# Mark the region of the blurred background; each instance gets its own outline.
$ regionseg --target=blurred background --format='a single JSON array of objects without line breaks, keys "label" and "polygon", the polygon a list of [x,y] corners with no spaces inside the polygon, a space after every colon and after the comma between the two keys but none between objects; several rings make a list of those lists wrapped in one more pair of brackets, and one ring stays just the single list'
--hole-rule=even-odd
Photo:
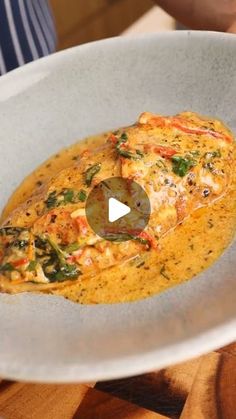
[{"label": "blurred background", "polygon": [[[62,49],[92,41],[119,35],[133,34],[171,30],[184,28],[169,15],[156,5],[154,0],[25,0],[0,0],[0,14],[1,18],[0,33],[0,75],[19,66]],[[159,0],[157,3],[161,5],[179,19],[193,29],[198,29],[236,32],[236,0],[224,1],[204,0],[198,1],[194,0],[174,1]]]},{"label": "blurred background", "polygon": [[0,33],[0,76],[12,70],[29,62],[63,49],[92,41],[119,35],[143,33],[175,29],[175,21],[160,8],[156,6],[154,0],[36,0],[0,0],[0,14],[1,18]]},{"label": "blurred background", "polygon": [[147,32],[153,32],[163,30],[170,30],[175,28],[175,23],[173,19],[159,7],[155,6],[152,0],[62,0],[50,0],[51,5],[55,20],[58,38],[58,49],[62,49],[83,43],[108,37],[119,35],[122,33],[127,34]]}]

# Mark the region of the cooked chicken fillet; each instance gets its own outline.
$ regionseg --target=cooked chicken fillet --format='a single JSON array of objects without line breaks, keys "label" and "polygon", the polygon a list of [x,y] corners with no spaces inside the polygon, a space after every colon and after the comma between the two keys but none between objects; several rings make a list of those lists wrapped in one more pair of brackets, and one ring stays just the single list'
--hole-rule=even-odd
[{"label": "cooked chicken fillet", "polygon": [[[109,134],[101,147],[83,152],[76,164],[57,173],[23,204],[13,211],[0,228],[0,291],[17,292],[28,290],[47,290],[68,284],[73,281],[80,281],[89,276],[115,265],[120,264],[138,254],[154,249],[157,253],[161,251],[158,245],[159,239],[175,227],[200,207],[208,206],[225,194],[231,181],[232,166],[234,162],[235,145],[233,135],[220,121],[206,118],[190,112],[185,112],[174,116],[166,117],[149,113],[143,113],[136,124]],[[143,187],[149,198],[151,206],[150,220],[144,231],[140,232],[133,225],[128,232],[130,240],[124,242],[116,241],[115,233],[112,241],[104,240],[95,233],[88,224],[85,212],[85,204],[88,194],[95,185],[108,178],[120,176],[135,181]]]}]

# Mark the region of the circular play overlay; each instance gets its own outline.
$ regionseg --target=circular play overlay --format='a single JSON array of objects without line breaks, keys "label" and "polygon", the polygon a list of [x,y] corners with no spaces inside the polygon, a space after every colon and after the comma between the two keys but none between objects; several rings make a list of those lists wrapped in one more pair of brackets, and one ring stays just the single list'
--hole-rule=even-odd
[{"label": "circular play overlay", "polygon": [[149,199],[144,189],[136,182],[132,180],[120,177],[111,177],[102,181],[93,188],[88,197],[86,203],[86,215],[88,223],[95,233],[104,239],[119,242],[129,240],[138,235],[144,230],[149,221],[151,209]]}]

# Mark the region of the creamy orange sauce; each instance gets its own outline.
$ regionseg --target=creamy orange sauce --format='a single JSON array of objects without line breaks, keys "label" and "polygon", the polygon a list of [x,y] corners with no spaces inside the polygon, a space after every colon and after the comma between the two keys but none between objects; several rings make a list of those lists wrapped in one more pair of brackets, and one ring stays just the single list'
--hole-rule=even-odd
[{"label": "creamy orange sauce", "polygon": [[[120,266],[110,268],[97,275],[84,279],[80,279],[71,285],[67,285],[57,290],[50,290],[52,294],[60,295],[79,303],[109,303],[133,301],[153,295],[190,279],[211,265],[218,258],[234,237],[236,225],[236,182],[235,178],[223,197],[210,206],[197,210],[173,231],[160,239],[160,248],[158,252],[152,250]],[[27,177],[11,197],[1,217],[1,222],[18,206],[28,198],[46,179],[60,170],[70,166],[84,149],[92,148],[103,143],[107,135],[102,135],[89,138],[66,149],[52,157]]]}]

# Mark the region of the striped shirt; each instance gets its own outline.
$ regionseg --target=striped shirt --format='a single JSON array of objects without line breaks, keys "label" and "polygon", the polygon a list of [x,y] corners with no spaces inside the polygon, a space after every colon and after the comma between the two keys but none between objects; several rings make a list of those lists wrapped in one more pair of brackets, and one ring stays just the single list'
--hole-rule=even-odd
[{"label": "striped shirt", "polygon": [[47,55],[55,51],[56,45],[56,35],[53,17],[49,5],[48,0],[0,0],[0,73],[1,75],[19,66]]}]

